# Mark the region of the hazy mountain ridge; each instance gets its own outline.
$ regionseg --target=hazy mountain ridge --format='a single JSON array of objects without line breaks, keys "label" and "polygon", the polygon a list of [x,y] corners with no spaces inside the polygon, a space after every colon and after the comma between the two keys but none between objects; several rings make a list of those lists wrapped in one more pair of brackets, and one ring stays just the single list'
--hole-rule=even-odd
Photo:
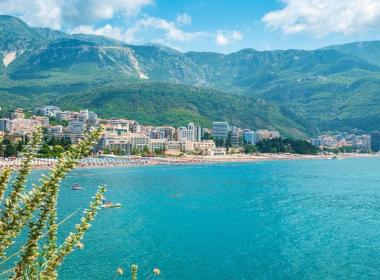
[{"label": "hazy mountain ridge", "polygon": [[[31,92],[69,94],[109,84],[115,85],[141,82],[143,87],[149,85],[149,90],[144,94],[159,94],[163,87],[154,82],[161,82],[178,84],[177,91],[183,85],[211,88],[222,90],[216,96],[230,95],[236,93],[255,97],[279,106],[278,113],[288,117],[291,121],[286,125],[298,123],[298,130],[311,133],[319,129],[347,129],[355,127],[370,130],[375,129],[380,119],[379,99],[380,63],[380,42],[366,42],[328,47],[312,51],[296,50],[262,51],[246,49],[230,54],[223,54],[208,52],[189,52],[185,53],[163,46],[151,44],[140,46],[126,44],[115,40],[93,35],[73,35],[47,29],[29,27],[19,19],[7,16],[0,16],[0,55],[3,59],[7,55],[9,65],[0,64],[1,83],[0,90],[14,94]],[[375,104],[373,110],[369,111],[359,106],[369,106]],[[176,108],[184,108],[183,104],[172,104]],[[254,123],[249,120],[241,120],[237,123]],[[266,119],[267,124],[261,126],[270,125],[271,119]],[[187,87],[183,87],[183,91],[192,91]],[[152,85],[158,87],[156,91],[151,89]],[[121,92],[120,86],[114,91]],[[193,94],[189,94],[193,98],[197,97]],[[212,106],[218,106],[216,101]],[[255,107],[259,112],[261,107]],[[244,116],[250,116],[247,111]],[[366,122],[366,117],[372,120]],[[216,107],[209,110],[214,112]]]}]

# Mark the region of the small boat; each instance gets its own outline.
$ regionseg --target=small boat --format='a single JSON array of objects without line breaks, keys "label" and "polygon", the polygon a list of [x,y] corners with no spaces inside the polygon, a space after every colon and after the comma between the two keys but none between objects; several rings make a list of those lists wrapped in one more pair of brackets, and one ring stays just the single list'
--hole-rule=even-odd
[{"label": "small boat", "polygon": [[77,184],[72,185],[72,188],[70,189],[75,190],[83,190],[83,189],[80,185],[76,183]]},{"label": "small boat", "polygon": [[122,206],[120,203],[114,203],[110,201],[106,201],[108,202],[103,202],[103,205],[102,203],[101,208],[118,208]]}]

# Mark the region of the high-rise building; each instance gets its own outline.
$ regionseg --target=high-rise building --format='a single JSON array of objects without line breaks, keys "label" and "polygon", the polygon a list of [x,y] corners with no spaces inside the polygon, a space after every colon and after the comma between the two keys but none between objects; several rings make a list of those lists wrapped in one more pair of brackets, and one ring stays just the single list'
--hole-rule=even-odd
[{"label": "high-rise building", "polygon": [[228,122],[213,122],[212,133],[212,135],[216,142],[218,146],[222,146],[226,143],[230,129]]},{"label": "high-rise building", "polygon": [[239,141],[241,134],[241,129],[240,129],[235,126],[231,126],[230,130],[231,132],[231,147],[235,147],[235,148],[240,146],[240,141]]},{"label": "high-rise building", "polygon": [[322,142],[321,138],[314,138],[310,140],[310,142],[313,146],[317,147],[321,146]]},{"label": "high-rise building", "polygon": [[243,139],[245,144],[255,145],[256,143],[255,131],[249,130],[250,129],[246,129],[244,130]]},{"label": "high-rise building", "polygon": [[376,131],[376,132],[371,133],[371,141],[370,139],[371,145],[371,150],[374,152],[379,152],[380,150],[380,132]]},{"label": "high-rise building", "polygon": [[185,140],[191,141],[195,141],[195,127],[194,123],[189,123],[187,127],[187,139]]},{"label": "high-rise building", "polygon": [[202,130],[201,126],[198,126],[193,123],[189,123],[187,127],[179,127],[177,130],[177,140],[180,141],[191,141],[196,142],[201,141],[202,134]]},{"label": "high-rise building", "polygon": [[166,139],[170,141],[171,141],[174,139],[175,129],[174,127],[166,126],[161,126],[159,127],[153,127],[149,129],[146,130],[146,132],[150,139]]},{"label": "high-rise building", "polygon": [[196,142],[200,142],[202,139],[202,127],[200,126],[195,126],[195,140]]},{"label": "high-rise building", "polygon": [[99,120],[96,113],[92,111],[88,111],[88,123],[90,127],[94,127],[98,126],[99,122]]},{"label": "high-rise building", "polygon": [[5,132],[9,132],[11,127],[11,124],[10,119],[5,118],[1,118],[3,119],[0,119],[0,131]]},{"label": "high-rise building", "polygon": [[188,132],[186,127],[178,127],[177,130],[176,140],[182,142],[182,141],[186,141],[187,139],[187,132]]}]

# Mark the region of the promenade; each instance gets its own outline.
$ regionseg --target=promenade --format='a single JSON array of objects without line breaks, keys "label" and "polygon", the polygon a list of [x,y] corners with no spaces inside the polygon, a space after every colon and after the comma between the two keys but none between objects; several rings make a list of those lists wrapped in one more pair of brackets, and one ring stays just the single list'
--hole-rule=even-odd
[{"label": "promenade", "polygon": [[[332,159],[333,155],[309,155],[287,154],[255,154],[253,155],[237,154],[236,155],[218,156],[200,156],[188,155],[180,157],[167,156],[165,157],[148,157],[126,156],[113,156],[89,157],[79,160],[78,161],[78,168],[94,168],[107,167],[130,166],[163,165],[183,165],[206,164],[234,162],[254,162],[263,161],[286,160],[309,160]],[[47,169],[52,167],[57,161],[57,159],[51,159],[37,158],[32,161],[32,169]],[[5,159],[0,159],[0,169],[7,167],[15,169],[20,169],[22,158],[7,158]],[[336,159],[358,158],[379,157],[379,154],[353,154],[339,154]]]}]

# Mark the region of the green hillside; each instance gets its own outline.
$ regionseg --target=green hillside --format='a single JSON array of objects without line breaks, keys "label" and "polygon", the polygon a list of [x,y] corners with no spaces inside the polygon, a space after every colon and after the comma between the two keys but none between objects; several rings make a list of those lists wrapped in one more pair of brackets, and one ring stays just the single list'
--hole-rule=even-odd
[{"label": "green hillside", "polygon": [[369,131],[377,129],[380,118],[379,106],[380,62],[380,42],[365,42],[329,47],[312,51],[296,50],[262,51],[246,49],[230,54],[223,54],[207,52],[192,52],[184,53],[161,45],[151,44],[140,46],[130,45],[100,36],[78,34],[73,35],[47,29],[29,27],[19,19],[8,16],[0,16],[0,59],[8,58],[8,65],[0,62],[0,90],[5,97],[3,108],[16,102],[39,105],[58,101],[68,107],[87,106],[105,115],[130,116],[146,122],[159,123],[194,118],[204,122],[224,118],[237,125],[257,127],[277,127],[294,135],[315,134],[328,129],[343,130],[357,128]]},{"label": "green hillside", "polygon": [[68,93],[63,95],[55,93],[47,94],[30,93],[26,94],[20,94],[0,92],[0,100],[9,100],[4,110],[20,106],[29,109],[45,104],[56,105],[67,110],[76,110],[87,108],[96,112],[103,118],[120,117],[125,117],[138,120],[144,124],[181,126],[193,121],[209,127],[212,121],[226,120],[235,125],[256,129],[261,128],[271,128],[279,130],[283,135],[303,138],[307,134],[306,129],[284,116],[276,106],[267,103],[248,96],[231,95],[215,90],[190,87],[181,85],[161,83],[132,83],[102,86],[74,93]]},{"label": "green hillside", "polygon": [[341,45],[339,45],[327,47],[327,49],[334,49],[343,53],[347,54],[352,55],[365,60],[371,63],[376,65],[380,65],[380,41],[364,41],[362,42],[357,42]]}]

